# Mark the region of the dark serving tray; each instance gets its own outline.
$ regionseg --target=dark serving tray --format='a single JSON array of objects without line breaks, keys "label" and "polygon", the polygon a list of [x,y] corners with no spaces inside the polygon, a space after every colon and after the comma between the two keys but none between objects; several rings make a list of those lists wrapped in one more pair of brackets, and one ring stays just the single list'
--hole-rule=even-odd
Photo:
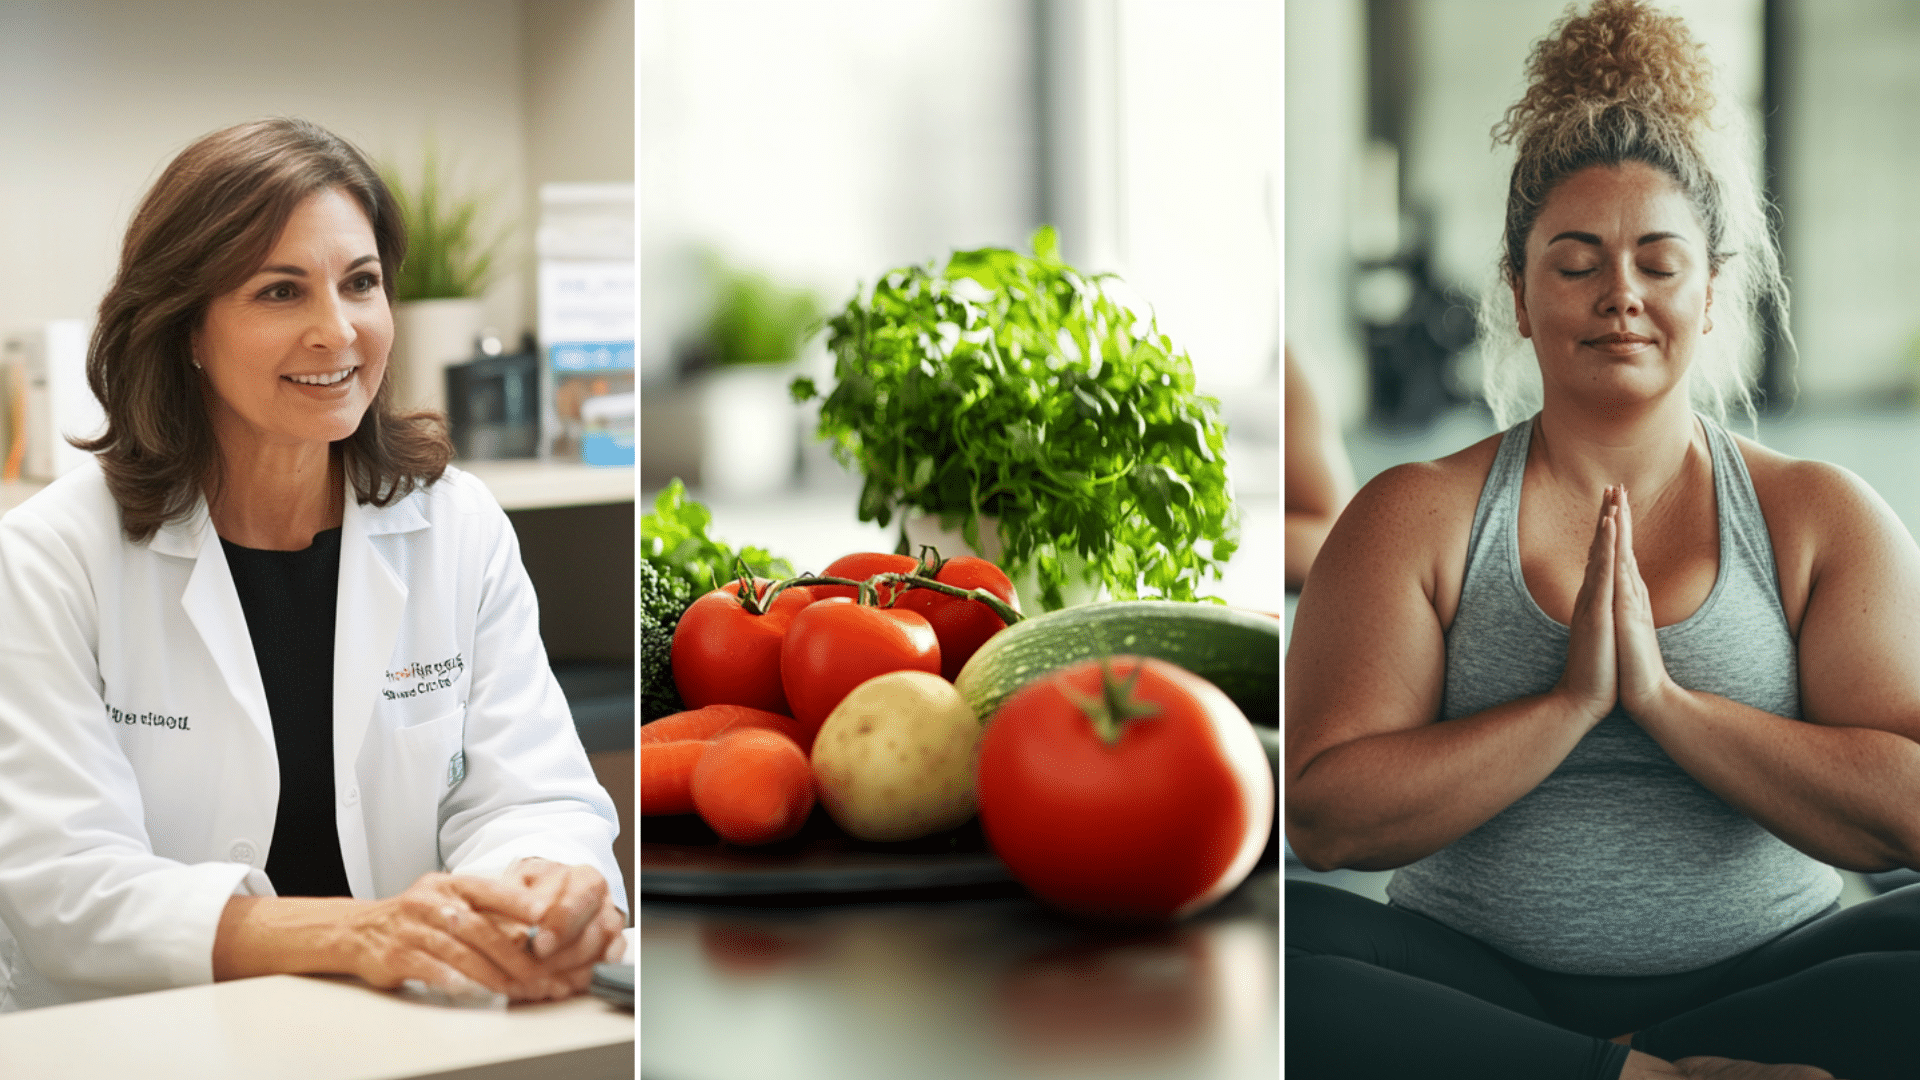
[{"label": "dark serving tray", "polygon": [[725,844],[695,815],[642,818],[639,857],[640,893],[665,898],[736,897],[809,894],[889,893],[1012,883],[1010,872],[988,848],[976,818],[955,829],[899,844],[857,841],[836,826],[818,806],[797,836],[777,844],[745,849]]},{"label": "dark serving tray", "polygon": [[[726,844],[694,814],[641,818],[638,877],[641,896],[660,900],[745,899],[768,897],[813,898],[809,903],[830,902],[829,897],[884,894],[951,893],[964,890],[1022,892],[1004,864],[990,850],[977,817],[954,829],[903,843],[878,843],[855,840],[836,825],[818,804],[798,835],[776,844],[746,848]],[[1277,780],[1279,749],[1278,729],[1255,725]],[[1278,806],[1274,832],[1257,866],[1279,865]]]}]

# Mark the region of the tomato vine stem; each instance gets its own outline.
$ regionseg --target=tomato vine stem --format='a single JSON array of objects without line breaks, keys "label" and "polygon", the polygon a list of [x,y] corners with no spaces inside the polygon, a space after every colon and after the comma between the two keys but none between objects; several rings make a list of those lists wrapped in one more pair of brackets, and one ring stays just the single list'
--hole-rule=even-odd
[{"label": "tomato vine stem", "polygon": [[[876,593],[879,587],[891,585],[930,589],[950,596],[977,601],[987,605],[1008,627],[1022,620],[1023,616],[1004,601],[984,588],[964,589],[939,581],[919,573],[883,573],[861,580],[819,575],[803,575],[773,583],[762,596],[750,603],[747,595],[741,595],[741,604],[754,614],[759,614],[770,607],[777,596],[787,588],[797,586],[830,585],[851,587],[861,590],[857,602],[867,606],[878,606]],[[907,590],[896,588],[889,601],[888,606]]]}]

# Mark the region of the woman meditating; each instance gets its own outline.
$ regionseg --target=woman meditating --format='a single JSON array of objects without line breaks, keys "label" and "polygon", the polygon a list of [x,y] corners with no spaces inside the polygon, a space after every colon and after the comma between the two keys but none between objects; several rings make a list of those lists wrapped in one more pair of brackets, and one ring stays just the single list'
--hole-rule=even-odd
[{"label": "woman meditating", "polygon": [[1913,1021],[1920,997],[1920,889],[1901,890],[1840,911],[1838,866],[1860,872],[1920,864],[1920,550],[1881,499],[1844,469],[1776,454],[1721,427],[1728,405],[1750,407],[1749,363],[1759,313],[1786,314],[1777,253],[1729,121],[1716,115],[1708,63],[1680,21],[1631,0],[1604,0],[1561,22],[1531,56],[1528,90],[1495,133],[1516,145],[1501,266],[1504,285],[1482,308],[1488,396],[1508,430],[1444,459],[1393,468],[1365,486],[1334,527],[1302,594],[1287,665],[1287,833],[1294,853],[1311,868],[1396,869],[1385,904],[1313,883],[1287,884],[1287,1062],[1294,1077],[1879,1079],[1920,1075]]}]

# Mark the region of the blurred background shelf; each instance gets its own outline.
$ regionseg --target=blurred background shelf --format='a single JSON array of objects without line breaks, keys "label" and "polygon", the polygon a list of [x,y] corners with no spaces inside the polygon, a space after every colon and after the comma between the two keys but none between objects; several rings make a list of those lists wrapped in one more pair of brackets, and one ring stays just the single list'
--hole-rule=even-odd
[{"label": "blurred background shelf", "polygon": [[636,474],[634,468],[598,468],[575,463],[529,459],[509,459],[488,461],[456,461],[458,467],[481,478],[503,507],[509,511],[634,502]]}]

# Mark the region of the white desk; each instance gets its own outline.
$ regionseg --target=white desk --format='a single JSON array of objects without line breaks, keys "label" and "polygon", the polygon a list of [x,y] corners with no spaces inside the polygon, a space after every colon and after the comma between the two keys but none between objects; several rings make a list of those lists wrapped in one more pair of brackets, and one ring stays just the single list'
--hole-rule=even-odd
[{"label": "white desk", "polygon": [[631,1080],[635,1075],[635,1015],[590,996],[499,1011],[454,1009],[416,1003],[349,978],[280,975],[50,1007],[0,1016],[0,1077],[12,1080],[530,1080]]}]

